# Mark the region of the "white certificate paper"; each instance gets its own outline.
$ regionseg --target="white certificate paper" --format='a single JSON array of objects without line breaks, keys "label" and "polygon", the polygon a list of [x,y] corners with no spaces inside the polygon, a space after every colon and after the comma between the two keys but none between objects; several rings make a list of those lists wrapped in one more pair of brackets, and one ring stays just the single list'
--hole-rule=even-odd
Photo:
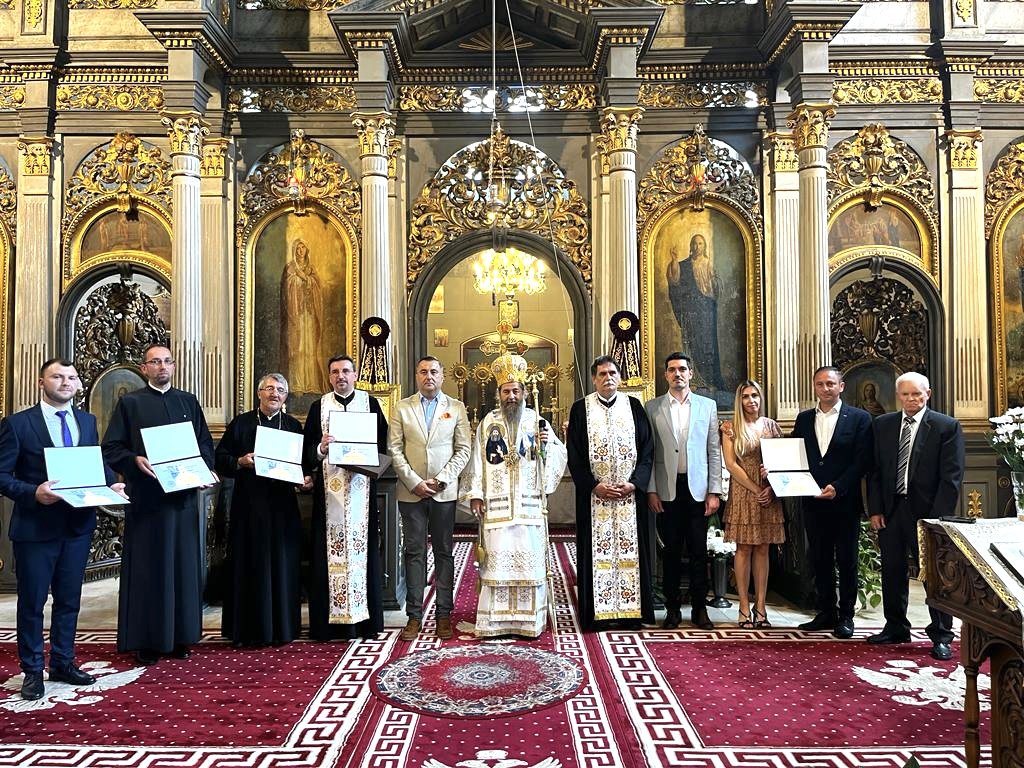
[{"label": "white certificate paper", "polygon": [[809,471],[809,462],[807,457],[805,444],[803,438],[765,438],[760,441],[763,465],[768,472],[768,481],[777,497],[818,496],[823,492]]},{"label": "white certificate paper", "polygon": [[304,435],[282,430],[258,426],[254,450],[255,473],[259,476],[282,480],[300,485],[304,483],[301,461]]},{"label": "white certificate paper", "polygon": [[329,415],[328,432],[336,440],[328,446],[328,462],[337,465],[352,465],[377,466],[379,462],[377,447],[377,415],[371,412],[353,412],[331,411]]},{"label": "white certificate paper", "polygon": [[57,481],[50,489],[73,507],[87,507],[103,505],[127,505],[127,500],[107,487],[100,446],[79,446],[77,447],[56,447],[43,449],[48,481]]},{"label": "white certificate paper", "polygon": [[141,435],[146,451],[146,456],[164,491],[168,493],[194,488],[215,483],[215,479],[200,454],[192,423],[187,421],[173,424],[141,429]]}]

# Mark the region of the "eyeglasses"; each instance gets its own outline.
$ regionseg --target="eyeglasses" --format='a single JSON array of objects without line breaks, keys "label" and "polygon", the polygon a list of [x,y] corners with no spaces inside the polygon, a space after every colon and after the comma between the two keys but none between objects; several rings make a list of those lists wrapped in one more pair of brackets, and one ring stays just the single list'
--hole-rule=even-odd
[{"label": "eyeglasses", "polygon": [[267,385],[260,388],[260,391],[271,392],[275,392],[279,394],[284,395],[288,394],[288,389],[284,387],[280,386],[275,386]]},{"label": "eyeglasses", "polygon": [[145,361],[144,365],[150,365],[157,366],[161,364],[161,363],[170,366],[175,362],[173,358],[157,358]]}]

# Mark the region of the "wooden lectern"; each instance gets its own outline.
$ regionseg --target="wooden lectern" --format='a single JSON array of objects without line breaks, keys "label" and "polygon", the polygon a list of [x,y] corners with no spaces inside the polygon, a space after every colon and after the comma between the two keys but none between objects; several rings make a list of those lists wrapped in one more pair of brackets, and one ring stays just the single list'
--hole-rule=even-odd
[{"label": "wooden lectern", "polygon": [[979,706],[977,680],[979,665],[987,659],[991,661],[992,704],[990,716],[992,724],[992,748],[991,763],[994,768],[1024,768],[1024,649],[1022,645],[1022,622],[1020,613],[1010,608],[1001,596],[990,585],[979,570],[988,567],[982,562],[975,562],[956,545],[942,526],[933,522],[921,522],[928,605],[962,618],[961,661],[966,674],[965,721],[965,743],[968,768],[978,768],[980,755],[979,724]]}]

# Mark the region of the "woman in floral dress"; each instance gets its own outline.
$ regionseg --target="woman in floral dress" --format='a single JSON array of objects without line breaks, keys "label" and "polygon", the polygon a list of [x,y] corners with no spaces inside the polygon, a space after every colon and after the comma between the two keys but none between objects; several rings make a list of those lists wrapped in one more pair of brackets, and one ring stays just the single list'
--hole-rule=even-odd
[{"label": "woman in floral dress", "polygon": [[[761,438],[783,437],[777,422],[761,415],[762,391],[756,381],[746,380],[736,390],[734,406],[734,421],[725,421],[722,426],[722,444],[724,461],[731,475],[730,493],[725,514],[725,540],[737,543],[734,565],[739,601],[738,626],[742,628],[765,628],[771,626],[766,613],[766,600],[770,545],[784,543],[784,520],[781,502],[775,497],[770,486],[761,477],[762,461],[760,443]],[[749,582],[752,571],[754,580],[755,602],[752,614],[749,602]]]}]

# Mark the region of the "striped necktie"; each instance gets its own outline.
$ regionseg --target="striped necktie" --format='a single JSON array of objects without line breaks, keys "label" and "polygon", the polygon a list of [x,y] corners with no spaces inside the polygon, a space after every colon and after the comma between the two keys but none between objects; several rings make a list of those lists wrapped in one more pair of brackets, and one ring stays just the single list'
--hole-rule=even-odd
[{"label": "striped necktie", "polygon": [[913,418],[909,417],[905,417],[903,421],[903,426],[901,432],[898,453],[898,463],[896,489],[897,495],[906,495],[907,491],[907,473],[910,455],[912,430],[914,422]]}]

